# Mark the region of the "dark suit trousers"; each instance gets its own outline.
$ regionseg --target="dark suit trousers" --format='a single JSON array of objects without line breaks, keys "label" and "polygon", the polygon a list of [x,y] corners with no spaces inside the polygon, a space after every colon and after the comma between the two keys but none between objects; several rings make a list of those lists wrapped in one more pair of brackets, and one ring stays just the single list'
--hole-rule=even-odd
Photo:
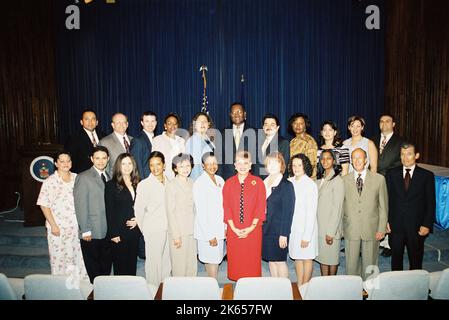
[{"label": "dark suit trousers", "polygon": [[125,236],[120,236],[121,240],[119,243],[112,242],[112,255],[114,275],[136,275],[137,267],[137,259],[139,243],[140,235],[140,231],[136,228],[137,232],[133,230],[129,230]]},{"label": "dark suit trousers", "polygon": [[423,256],[424,252],[424,243],[425,237],[420,236],[417,230],[415,234],[411,232],[397,233],[391,233],[389,237],[390,246],[392,251],[391,266],[393,271],[399,270],[403,270],[403,261],[404,249],[407,248],[407,251],[409,260],[410,270],[422,269]]},{"label": "dark suit trousers", "polygon": [[93,239],[89,242],[82,239],[80,239],[81,247],[84,261],[87,272],[89,276],[90,281],[93,285],[95,277],[103,275],[110,275],[111,273],[112,262],[110,240],[106,239]]}]

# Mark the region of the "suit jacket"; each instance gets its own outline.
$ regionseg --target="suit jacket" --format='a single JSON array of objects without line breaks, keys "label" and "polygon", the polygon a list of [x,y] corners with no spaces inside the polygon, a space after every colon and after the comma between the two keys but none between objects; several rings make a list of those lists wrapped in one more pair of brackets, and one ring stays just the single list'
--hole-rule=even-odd
[{"label": "suit jacket", "polygon": [[[100,145],[105,146],[108,150],[110,159],[107,167],[107,171],[110,177],[114,176],[113,175],[113,168],[115,164],[117,157],[121,154],[126,152],[126,151],[119,140],[114,132],[100,140]],[[131,144],[132,142],[133,136],[127,135],[129,140]]]},{"label": "suit jacket", "polygon": [[79,237],[82,238],[82,233],[90,231],[93,239],[102,239],[106,237],[107,227],[105,207],[104,194],[105,185],[100,176],[93,166],[88,170],[77,175],[74,187],[74,198],[75,210],[79,228]]},{"label": "suit jacket", "polygon": [[342,231],[343,206],[345,194],[344,184],[342,179],[338,174],[335,178],[331,179],[334,175],[333,169],[331,173],[322,184],[322,179],[317,180],[316,183],[319,189],[317,216],[319,234],[322,238],[327,235],[337,239],[341,239]]},{"label": "suit jacket", "polygon": [[428,227],[432,232],[435,219],[435,208],[436,204],[435,189],[435,182],[433,173],[416,165],[407,193],[404,187],[403,166],[397,167],[388,171],[387,176],[387,182],[389,197],[389,214],[388,219],[392,233],[409,233],[415,235],[421,226]]},{"label": "suit jacket", "polygon": [[343,223],[343,231],[345,239],[350,240],[356,240],[373,241],[377,232],[385,233],[388,216],[388,194],[385,179],[382,175],[366,170],[366,175],[361,196],[358,193],[353,172],[343,177],[345,191]]},{"label": "suit jacket", "polygon": [[[217,154],[218,159],[221,159],[221,163],[222,163],[219,167],[218,173],[225,181],[236,173],[234,164],[235,156],[236,152],[241,150],[250,151],[252,158],[252,163],[255,164],[257,163],[257,152],[258,130],[253,128],[249,126],[245,123],[242,137],[241,138],[237,149],[235,145],[232,126],[224,129],[221,133],[221,147],[220,149],[221,155]],[[217,148],[220,144],[216,143]]]},{"label": "suit jacket", "polygon": [[[90,159],[93,149],[92,140],[83,128],[80,128],[78,131],[70,136],[65,143],[65,148],[71,155],[72,162],[72,166],[71,171],[76,173],[80,173],[92,167],[92,163]],[[106,135],[101,131],[96,128],[96,132],[99,139],[101,139]]]},{"label": "suit jacket", "polygon": [[[264,178],[268,175],[264,169],[264,163],[266,156],[273,152],[279,151],[283,155],[285,162],[286,166],[288,167],[289,160],[290,156],[290,142],[281,136],[276,134],[273,138],[268,146],[265,151],[265,153],[262,152],[262,146],[265,140],[259,139],[260,145],[258,145],[258,152],[260,153],[260,157],[258,154],[258,160],[256,164],[254,173],[262,178]],[[288,178],[288,170],[285,171],[284,177]],[[277,145],[276,143],[277,140]]]},{"label": "suit jacket", "polygon": [[263,225],[263,234],[265,238],[267,236],[272,237],[278,237],[280,236],[289,237],[291,232],[292,222],[295,206],[295,191],[292,183],[283,177],[278,186],[274,187],[271,194],[267,199],[266,219]]},{"label": "suit jacket", "polygon": [[[147,235],[156,232],[167,232],[167,218],[165,202],[165,192],[166,186],[157,180],[151,173],[150,176],[139,183],[137,187],[137,193],[134,206],[135,214],[137,222],[142,233]],[[165,183],[169,182],[165,176]]]},{"label": "suit jacket", "polygon": [[119,188],[115,179],[113,179],[106,183],[104,196],[107,222],[107,236],[112,239],[118,236],[126,238],[130,230],[134,232],[138,231],[138,227],[131,229],[125,225],[127,221],[135,218],[133,204],[134,206],[134,200],[130,192],[127,187]]},{"label": "suit jacket", "polygon": [[168,219],[168,231],[171,238],[176,239],[185,236],[194,235],[194,219],[195,215],[194,211],[193,184],[192,180],[189,178],[186,184],[177,177],[167,182],[165,196],[167,217]]},{"label": "suit jacket", "polygon": [[[401,147],[403,140],[398,134],[394,133],[384,148],[382,154],[379,153],[378,161],[378,165],[377,172],[385,176],[388,170],[397,166],[401,166],[400,153]],[[378,149],[381,142],[382,136],[383,135],[379,134],[372,138],[372,140]]]},{"label": "suit jacket", "polygon": [[130,152],[134,157],[136,161],[137,166],[140,177],[142,180],[148,177],[150,174],[148,159],[150,154],[152,151],[152,146],[151,142],[146,133],[142,130],[141,134],[135,138],[131,140]]}]

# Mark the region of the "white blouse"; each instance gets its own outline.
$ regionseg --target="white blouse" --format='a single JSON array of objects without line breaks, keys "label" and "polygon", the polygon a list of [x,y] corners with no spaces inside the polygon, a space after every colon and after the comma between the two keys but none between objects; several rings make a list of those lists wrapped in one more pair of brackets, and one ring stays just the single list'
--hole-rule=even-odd
[{"label": "white blouse", "polygon": [[223,200],[222,189],[224,185],[224,181],[220,176],[214,175],[218,185],[216,185],[205,171],[195,180],[193,187],[193,194],[196,214],[194,228],[194,238],[203,241],[208,241],[214,238],[218,240],[225,238],[225,230],[226,226],[224,222]]}]

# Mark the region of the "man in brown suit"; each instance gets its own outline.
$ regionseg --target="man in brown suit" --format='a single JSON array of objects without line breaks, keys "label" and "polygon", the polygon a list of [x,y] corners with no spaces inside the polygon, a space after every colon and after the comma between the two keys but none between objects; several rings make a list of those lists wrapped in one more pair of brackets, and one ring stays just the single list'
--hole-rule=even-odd
[{"label": "man in brown suit", "polygon": [[385,235],[388,216],[388,197],[386,183],[383,176],[365,169],[365,165],[367,160],[367,156],[364,150],[357,148],[351,154],[354,172],[343,177],[345,192],[343,224],[343,229],[345,241],[346,271],[347,275],[360,275],[364,280],[374,271],[376,271],[377,265],[379,242]]}]

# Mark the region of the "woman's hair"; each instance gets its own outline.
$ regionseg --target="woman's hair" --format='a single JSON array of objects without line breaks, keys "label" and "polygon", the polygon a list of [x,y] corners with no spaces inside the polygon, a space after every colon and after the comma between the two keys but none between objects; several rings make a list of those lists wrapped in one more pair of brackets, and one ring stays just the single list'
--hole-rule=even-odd
[{"label": "woman's hair", "polygon": [[309,159],[305,154],[301,153],[300,153],[291,157],[289,164],[289,172],[290,176],[294,176],[293,170],[292,168],[293,160],[296,159],[301,159],[303,165],[304,171],[304,172],[307,176],[311,177],[313,173],[313,168]]},{"label": "woman's hair", "polygon": [[203,112],[198,112],[193,116],[189,130],[189,134],[192,135],[195,131],[195,123],[197,120],[201,115],[206,117],[209,124],[209,129],[214,128],[214,124],[211,118],[207,113]]},{"label": "woman's hair", "polygon": [[177,164],[178,164],[186,160],[190,162],[192,170],[194,166],[194,161],[192,156],[190,154],[182,153],[178,153],[172,160],[172,170],[174,171],[175,175],[178,175],[177,168]]},{"label": "woman's hair", "polygon": [[179,127],[181,127],[181,119],[179,115],[175,113],[171,112],[165,116],[164,121],[164,125],[167,122],[168,118],[172,117],[176,118],[178,126]]},{"label": "woman's hair", "polygon": [[359,121],[361,124],[363,128],[362,129],[361,134],[363,137],[365,125],[365,121],[363,117],[356,115],[355,116],[351,116],[348,120],[347,124],[347,128],[348,136],[351,137],[352,135],[349,129],[349,128],[355,121]]},{"label": "woman's hair", "polygon": [[235,161],[237,161],[237,158],[249,159],[249,161],[252,161],[252,157],[250,152],[243,150],[239,151],[235,154]]},{"label": "woman's hair", "polygon": [[271,153],[265,158],[264,162],[264,166],[266,167],[269,160],[273,159],[278,161],[280,164],[280,171],[283,175],[284,174],[286,169],[286,165],[285,160],[282,154],[282,153],[276,151]]},{"label": "woman's hair", "polygon": [[325,170],[322,166],[321,164],[321,160],[324,154],[327,153],[331,155],[333,159],[333,169],[335,173],[333,177],[329,180],[335,179],[334,178],[340,174],[340,168],[337,164],[337,160],[335,154],[332,150],[323,150],[320,155],[318,162],[317,169],[317,179],[321,179],[325,177]]},{"label": "woman's hair", "polygon": [[299,118],[303,118],[305,123],[306,129],[306,133],[310,134],[311,132],[311,124],[309,120],[308,116],[302,113],[294,113],[290,118],[288,124],[288,130],[291,135],[295,136],[295,134],[292,128],[293,123]]},{"label": "woman's hair", "polygon": [[321,125],[320,127],[319,146],[321,146],[325,144],[325,140],[321,133],[321,131],[323,131],[325,125],[329,125],[335,132],[336,130],[336,134],[332,143],[333,146],[335,147],[339,147],[342,145],[342,141],[339,130],[337,126],[334,121],[329,120],[325,120]]},{"label": "woman's hair", "polygon": [[72,159],[72,158],[71,154],[67,151],[66,150],[62,150],[62,151],[57,152],[54,157],[53,160],[55,165],[57,161],[61,155],[65,155],[69,156],[70,159]]},{"label": "woman's hair", "polygon": [[216,158],[216,155],[212,152],[205,152],[207,153],[203,154],[202,159],[202,164],[204,164],[209,157],[213,157]]},{"label": "woman's hair", "polygon": [[113,179],[115,179],[118,187],[122,190],[125,186],[126,187],[121,170],[121,166],[122,160],[126,158],[130,158],[133,166],[133,169],[131,173],[131,181],[133,188],[136,188],[140,180],[140,177],[137,168],[136,162],[134,158],[131,154],[127,153],[121,153],[117,158],[113,168]]},{"label": "woman's hair", "polygon": [[165,164],[165,158],[163,154],[164,153],[162,153],[158,151],[154,151],[150,153],[148,160],[148,166],[149,164],[151,159],[154,158],[160,158],[163,164]]}]

